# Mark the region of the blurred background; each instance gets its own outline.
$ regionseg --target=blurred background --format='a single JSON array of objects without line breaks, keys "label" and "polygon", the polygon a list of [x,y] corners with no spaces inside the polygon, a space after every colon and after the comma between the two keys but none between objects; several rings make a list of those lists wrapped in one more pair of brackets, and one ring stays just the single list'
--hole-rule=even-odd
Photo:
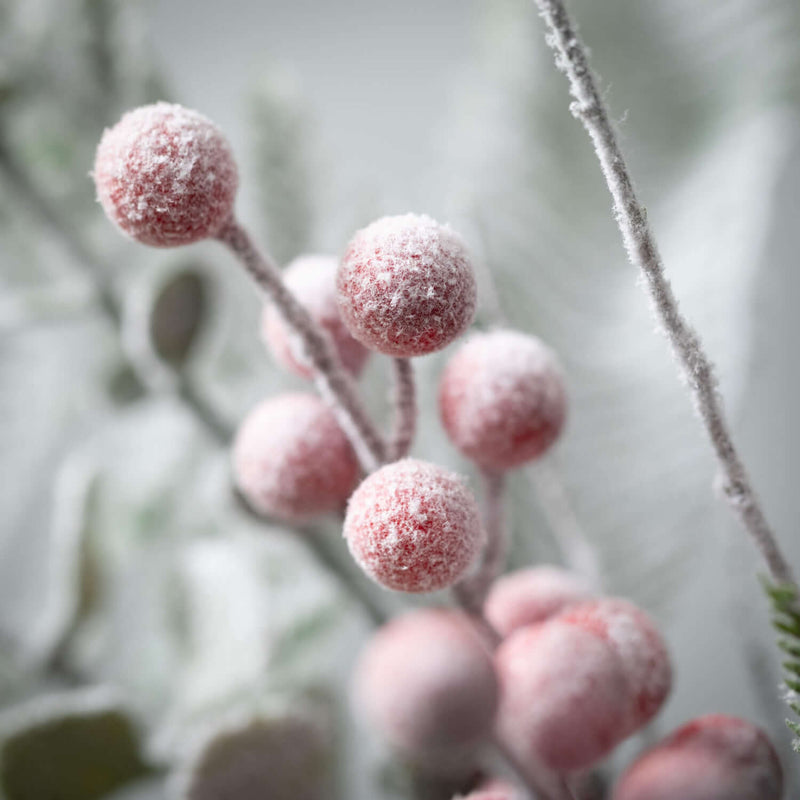
[{"label": "blurred background", "polygon": [[[298,532],[253,520],[234,502],[226,444],[232,429],[257,400],[302,383],[280,371],[259,341],[260,299],[227,252],[213,242],[173,251],[149,249],[124,240],[101,213],[89,175],[100,134],[128,108],[160,98],[181,103],[212,117],[229,136],[240,166],[239,215],[282,265],[305,251],[338,254],[356,229],[384,214],[427,213],[461,230],[479,264],[480,326],[504,323],[544,337],[562,356],[571,397],[570,426],[555,455],[511,481],[512,564],[568,561],[589,551],[607,591],[632,597],[659,619],[672,649],[678,681],[657,726],[661,733],[700,713],[724,710],[767,726],[794,772],[778,689],[780,674],[754,552],[713,489],[715,473],[708,446],[633,268],[627,264],[589,141],[569,112],[565,79],[555,70],[530,0],[277,2],[169,0],[0,0],[0,705],[1,786],[10,799],[46,797],[53,774],[65,798],[156,798],[182,796],[199,743],[247,720],[255,753],[294,735],[296,760],[276,754],[271,769],[291,771],[274,797],[380,797],[412,796],[415,782],[350,716],[346,690],[353,658],[375,624],[357,594],[386,614],[412,602],[364,585],[348,563],[335,519]],[[800,370],[796,352],[800,290],[800,6],[793,0],[574,0],[570,4],[588,44],[679,299],[716,361],[727,410],[770,519],[794,564],[800,565],[795,486],[800,476]],[[438,423],[434,393],[446,351],[418,360],[422,420],[414,454],[474,474],[448,443]],[[386,363],[373,358],[362,385],[375,415],[386,416]],[[99,746],[110,754],[103,771],[84,765],[86,753]],[[337,575],[341,568],[359,585],[357,592]],[[41,757],[53,765],[49,778],[36,766]]]}]

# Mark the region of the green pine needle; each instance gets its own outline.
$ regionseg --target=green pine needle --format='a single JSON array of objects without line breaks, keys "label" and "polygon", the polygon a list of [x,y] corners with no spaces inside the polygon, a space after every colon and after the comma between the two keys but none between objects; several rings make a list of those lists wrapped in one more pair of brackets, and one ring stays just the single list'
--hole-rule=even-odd
[{"label": "green pine needle", "polygon": [[[772,625],[783,635],[778,641],[778,646],[788,658],[782,662],[784,673],[784,684],[787,690],[786,703],[794,714],[800,719],[800,602],[796,588],[792,585],[775,585],[762,578],[763,587],[771,602],[773,618]],[[786,719],[787,726],[796,736],[793,745],[794,751],[800,753],[800,721]]]}]

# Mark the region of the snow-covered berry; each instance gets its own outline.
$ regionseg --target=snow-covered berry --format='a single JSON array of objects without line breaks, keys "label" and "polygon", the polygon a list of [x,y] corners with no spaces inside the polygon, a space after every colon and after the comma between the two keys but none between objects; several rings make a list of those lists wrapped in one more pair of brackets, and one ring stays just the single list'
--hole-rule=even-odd
[{"label": "snow-covered berry", "polygon": [[[312,318],[330,337],[345,369],[355,376],[359,375],[367,361],[370,351],[353,337],[342,320],[337,303],[336,278],[338,263],[334,257],[322,255],[305,255],[297,258],[286,267],[283,273],[284,283],[309,313]],[[264,307],[261,330],[263,340],[278,362],[293,373],[305,378],[312,378],[313,372],[303,353],[300,342],[283,320],[274,305],[268,302]]]},{"label": "snow-covered berry", "polygon": [[747,721],[722,714],[713,714],[698,718],[682,727],[661,743],[641,756],[621,777],[613,791],[613,800],[780,800],[783,795],[783,777],[779,759],[765,732]]},{"label": "snow-covered berry", "polygon": [[237,168],[228,142],[217,126],[204,116],[179,105],[160,102],[129,111],[113,128],[105,130],[97,149],[93,175],[99,200],[109,218],[126,234],[144,244],[161,247],[186,245],[216,235],[231,217],[238,183]]},{"label": "snow-covered berry", "polygon": [[498,733],[504,743],[521,763],[541,763],[558,772],[575,770],[589,766],[607,754],[623,738],[629,697],[629,688],[620,659],[604,638],[591,631],[563,623],[554,618],[542,623],[518,629],[500,644],[495,659],[501,694],[497,723]]},{"label": "snow-covered berry", "polygon": [[471,263],[462,240],[449,226],[442,225],[425,215],[408,214],[382,218],[356,233],[347,247],[336,278],[341,315],[354,337],[370,348],[387,355],[405,357],[418,356],[440,350],[464,332],[472,321],[476,307],[476,283]]},{"label": "snow-covered berry", "polygon": [[428,592],[449,587],[464,575],[484,543],[485,535],[476,501],[461,477],[437,465],[414,459],[405,459],[384,466],[363,480],[350,499],[344,524],[344,532],[350,551],[357,562],[372,579],[386,588],[407,592]]},{"label": "snow-covered berry", "polygon": [[237,433],[233,451],[233,462],[236,484],[252,507],[261,513],[296,520],[342,509],[359,476],[359,466],[354,452],[331,410],[316,395],[304,393],[287,393],[269,399],[256,406],[243,421]]},{"label": "snow-covered berry", "polygon": [[441,419],[449,438],[462,453],[485,469],[507,470],[539,457],[556,441],[564,426],[567,410],[567,398],[560,368],[552,351],[534,336],[510,330],[497,330],[471,336],[450,359],[442,375],[439,390],[439,406]]},{"label": "snow-covered berry", "polygon": [[498,778],[493,778],[483,783],[467,794],[459,796],[453,800],[521,800],[526,796],[525,793],[506,780]]},{"label": "snow-covered berry", "polygon": [[672,681],[672,669],[667,647],[653,620],[643,611],[627,600],[616,598],[603,598],[572,606],[557,618],[563,622],[590,630],[603,637],[619,656],[630,688],[630,701],[626,733],[631,734],[650,721],[662,706],[671,689]]},{"label": "snow-covered berry", "polygon": [[372,637],[360,658],[354,677],[354,692],[356,703],[366,718],[389,743],[406,755],[416,759],[448,761],[472,749],[491,732],[497,705],[498,687],[491,656],[466,616],[458,611],[428,608],[408,613],[387,623]]},{"label": "snow-covered berry", "polygon": [[592,596],[593,592],[587,581],[574,572],[556,566],[538,566],[511,572],[497,579],[491,587],[484,606],[484,613],[488,621],[504,637],[518,628],[541,622],[559,613],[570,605],[587,600]]}]

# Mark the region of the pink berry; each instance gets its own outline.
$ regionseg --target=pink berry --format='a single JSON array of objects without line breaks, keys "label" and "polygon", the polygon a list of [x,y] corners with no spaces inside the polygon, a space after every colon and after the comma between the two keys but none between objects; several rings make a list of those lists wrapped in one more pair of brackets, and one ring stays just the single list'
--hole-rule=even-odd
[{"label": "pink berry", "polygon": [[502,779],[495,778],[482,784],[468,794],[461,797],[461,800],[523,800],[526,794],[507,781]]},{"label": "pink berry", "polygon": [[476,501],[459,476],[439,466],[414,459],[405,459],[385,466],[366,478],[350,497],[343,531],[353,557],[371,578],[386,588],[407,592],[430,592],[450,586],[463,576],[484,544],[485,538]]},{"label": "pink berry", "polygon": [[764,731],[747,721],[719,714],[701,717],[687,724],[637,760],[620,779],[613,793],[613,800],[780,800],[783,794],[783,775],[778,756]]},{"label": "pink berry", "polygon": [[652,619],[640,609],[626,600],[613,598],[604,598],[574,606],[558,617],[562,621],[594,632],[604,638],[619,656],[630,688],[630,707],[626,733],[632,733],[647,723],[660,709],[672,687],[672,672],[670,658],[666,645]]},{"label": "pink berry", "polygon": [[115,127],[105,130],[97,150],[93,175],[99,200],[109,218],[126,234],[144,244],[159,247],[181,246],[214,236],[231,217],[238,181],[237,169],[229,144],[219,129],[208,118],[181,106],[160,102],[125,113]]},{"label": "pink berry", "polygon": [[268,399],[257,406],[249,413],[238,430],[233,451],[233,462],[236,483],[248,502],[260,513],[296,520],[341,509],[359,478],[359,466],[354,452],[331,410],[315,394],[289,393]]},{"label": "pink berry", "polygon": [[423,355],[443,348],[465,331],[473,319],[476,307],[476,284],[471,264],[461,238],[448,226],[439,224],[429,217],[409,214],[382,218],[356,233],[347,248],[338,272],[337,283],[340,309],[344,320],[354,337],[370,348],[387,355],[406,357]]},{"label": "pink berry", "polygon": [[540,763],[559,772],[587,767],[606,755],[623,738],[629,692],[621,661],[605,640],[591,631],[565,624],[554,618],[543,623],[518,629],[500,644],[494,660],[502,689],[496,728],[502,740],[521,763]]},{"label": "pink berry", "polygon": [[593,593],[590,586],[581,576],[567,570],[551,566],[540,566],[512,572],[499,578],[490,589],[484,608],[485,615],[491,625],[504,637],[518,628],[541,622],[562,611],[570,605],[589,599]]},{"label": "pink berry", "polygon": [[384,625],[371,639],[361,657],[356,671],[354,687],[357,704],[374,727],[392,745],[413,758],[446,759],[470,750],[491,732],[497,704],[498,688],[491,656],[465,615],[457,611],[429,608],[408,613]]},{"label": "pink berry", "polygon": [[[284,282],[318,325],[329,334],[345,369],[356,377],[362,371],[370,352],[351,336],[339,313],[336,290],[336,273],[338,265],[336,258],[320,255],[308,255],[297,258],[288,265],[283,273]],[[304,378],[312,378],[313,372],[302,353],[299,342],[288,328],[275,308],[271,303],[266,303],[262,318],[262,335],[265,342],[279,363],[292,372]]]},{"label": "pink berry", "polygon": [[496,470],[511,469],[540,456],[556,441],[564,426],[567,406],[566,395],[560,368],[551,350],[535,337],[514,331],[498,330],[474,335],[451,358],[442,375],[439,391],[440,416],[450,439],[463,454],[485,468]]}]

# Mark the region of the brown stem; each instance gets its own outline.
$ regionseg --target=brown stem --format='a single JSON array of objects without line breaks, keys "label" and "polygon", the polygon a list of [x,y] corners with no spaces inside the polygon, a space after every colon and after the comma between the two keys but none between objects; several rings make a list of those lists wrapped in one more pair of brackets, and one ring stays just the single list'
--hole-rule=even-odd
[{"label": "brown stem", "polygon": [[534,0],[549,29],[547,41],[555,53],[557,66],[566,74],[574,100],[570,110],[579,119],[590,136],[613,200],[615,216],[630,261],[641,270],[662,329],[669,341],[716,455],[723,479],[724,492],[733,511],[761,554],[773,580],[779,584],[795,584],[793,573],[767,521],[742,460],[734,444],[724,412],[712,364],[697,334],[680,311],[664,269],[646,213],[637,196],[606,108],[589,65],[586,51],[568,15],[563,0]]}]

